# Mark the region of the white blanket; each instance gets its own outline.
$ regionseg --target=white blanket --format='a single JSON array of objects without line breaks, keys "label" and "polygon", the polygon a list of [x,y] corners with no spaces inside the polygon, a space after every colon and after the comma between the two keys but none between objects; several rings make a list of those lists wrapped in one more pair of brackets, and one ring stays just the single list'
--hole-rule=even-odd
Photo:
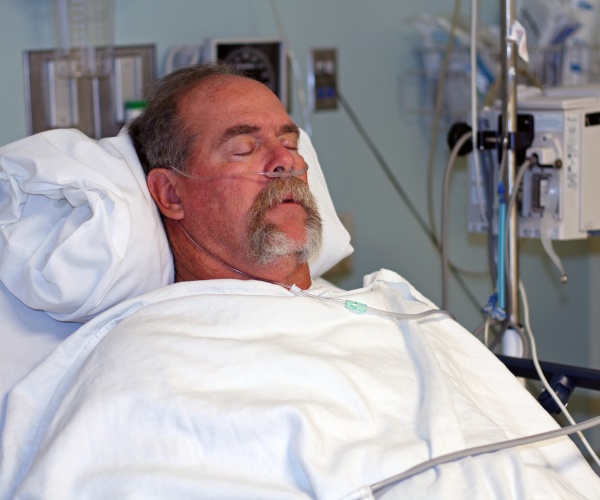
[{"label": "white blanket", "polygon": [[[11,393],[1,450],[0,497],[60,499],[111,498],[340,498],[366,485],[382,480],[430,458],[467,447],[519,437],[555,428],[556,424],[494,356],[456,322],[441,316],[418,321],[399,321],[349,312],[340,302],[295,296],[279,286],[235,279],[174,284],[118,306],[91,321],[72,336]],[[422,473],[388,490],[389,498],[600,498],[600,482],[568,437],[545,443],[469,458]],[[343,293],[318,284],[310,293],[327,297],[350,298],[380,309],[416,313],[433,306],[395,273],[383,270],[365,278],[365,288]]]}]

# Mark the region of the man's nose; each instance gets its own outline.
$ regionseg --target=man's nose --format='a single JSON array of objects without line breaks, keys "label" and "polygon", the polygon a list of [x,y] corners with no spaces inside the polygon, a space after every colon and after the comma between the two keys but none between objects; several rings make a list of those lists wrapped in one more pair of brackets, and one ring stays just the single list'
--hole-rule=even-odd
[{"label": "man's nose", "polygon": [[307,167],[302,157],[295,151],[290,150],[281,143],[278,142],[272,145],[270,152],[271,155],[266,166],[266,171],[272,174],[272,177],[284,178],[297,177],[304,180],[306,179],[306,171]]},{"label": "man's nose", "polygon": [[297,155],[280,143],[275,143],[270,151],[270,156],[268,170],[275,172],[279,172],[288,171],[295,168],[298,168],[297,161]]}]

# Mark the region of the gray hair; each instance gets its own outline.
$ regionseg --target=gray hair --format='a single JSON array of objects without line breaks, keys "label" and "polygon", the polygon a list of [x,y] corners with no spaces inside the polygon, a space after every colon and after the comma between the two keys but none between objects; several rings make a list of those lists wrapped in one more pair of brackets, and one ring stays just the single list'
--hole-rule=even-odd
[{"label": "gray hair", "polygon": [[197,132],[188,129],[178,113],[178,104],[185,95],[210,77],[227,75],[244,76],[240,71],[231,65],[223,64],[200,64],[182,68],[152,82],[145,88],[143,97],[146,102],[146,106],[143,112],[128,125],[128,131],[142,166],[146,174],[152,169],[160,167],[167,168],[172,166],[181,171],[185,171],[187,160],[192,148]]}]

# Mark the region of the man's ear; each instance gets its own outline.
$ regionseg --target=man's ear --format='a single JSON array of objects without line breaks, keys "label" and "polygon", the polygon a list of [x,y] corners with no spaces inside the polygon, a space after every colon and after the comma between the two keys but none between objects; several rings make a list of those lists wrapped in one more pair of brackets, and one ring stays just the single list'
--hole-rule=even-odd
[{"label": "man's ear", "polygon": [[148,189],[155,203],[164,217],[176,220],[180,220],[184,218],[184,212],[181,200],[177,194],[175,187],[175,182],[173,170],[162,168],[154,168],[149,171],[146,181]]}]

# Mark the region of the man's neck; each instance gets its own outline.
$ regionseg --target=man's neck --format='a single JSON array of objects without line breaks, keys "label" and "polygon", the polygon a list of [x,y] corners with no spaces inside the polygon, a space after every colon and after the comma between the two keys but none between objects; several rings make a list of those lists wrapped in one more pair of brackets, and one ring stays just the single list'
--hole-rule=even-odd
[{"label": "man's neck", "polygon": [[312,285],[308,263],[298,263],[296,256],[282,257],[275,264],[263,265],[252,264],[246,259],[242,259],[238,262],[225,262],[198,243],[179,226],[166,223],[166,229],[174,259],[176,281],[190,281],[212,279],[239,279],[246,280],[253,279],[277,284],[288,288],[293,285],[305,290]]}]

